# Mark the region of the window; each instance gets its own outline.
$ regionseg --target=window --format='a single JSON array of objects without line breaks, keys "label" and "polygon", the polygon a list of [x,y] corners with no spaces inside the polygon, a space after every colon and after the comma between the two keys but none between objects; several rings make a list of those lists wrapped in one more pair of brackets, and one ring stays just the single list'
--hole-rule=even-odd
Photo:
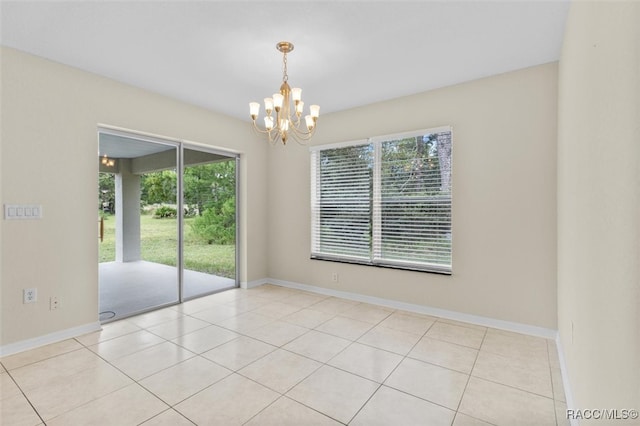
[{"label": "window", "polygon": [[342,144],[314,147],[311,152],[312,236],[311,258],[341,261],[451,274],[451,160],[452,142],[451,129],[447,127],[381,137]]}]

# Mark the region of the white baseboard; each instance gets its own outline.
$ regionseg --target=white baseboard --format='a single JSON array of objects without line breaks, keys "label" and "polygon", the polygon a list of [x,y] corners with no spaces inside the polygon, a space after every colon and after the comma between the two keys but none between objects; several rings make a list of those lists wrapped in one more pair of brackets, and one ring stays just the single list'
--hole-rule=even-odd
[{"label": "white baseboard", "polygon": [[259,285],[269,283],[295,289],[362,302],[423,314],[489,327],[524,334],[556,340],[558,335],[557,330],[485,317],[452,311],[421,305],[407,303],[398,301],[342,291],[282,280],[276,279],[265,279],[256,281],[260,283]]},{"label": "white baseboard", "polygon": [[101,326],[100,321],[91,323],[59,331],[45,335],[5,345],[0,346],[0,357],[3,357],[57,342],[100,330]]},{"label": "white baseboard", "polygon": [[255,280],[247,282],[248,281],[244,281],[240,283],[240,287],[244,289],[248,289],[256,287],[270,282],[269,279],[263,278],[264,279]]}]

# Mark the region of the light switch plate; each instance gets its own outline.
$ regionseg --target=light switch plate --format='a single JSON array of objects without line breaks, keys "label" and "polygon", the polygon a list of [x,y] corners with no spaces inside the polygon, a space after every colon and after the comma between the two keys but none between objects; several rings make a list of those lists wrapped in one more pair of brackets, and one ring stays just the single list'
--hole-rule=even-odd
[{"label": "light switch plate", "polygon": [[27,205],[23,204],[4,204],[4,216],[5,220],[33,220],[42,218],[42,206],[40,205],[31,204]]}]

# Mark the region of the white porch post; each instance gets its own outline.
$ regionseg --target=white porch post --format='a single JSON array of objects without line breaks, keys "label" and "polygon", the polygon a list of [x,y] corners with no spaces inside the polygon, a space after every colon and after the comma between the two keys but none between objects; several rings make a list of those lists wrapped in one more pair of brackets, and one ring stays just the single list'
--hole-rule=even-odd
[{"label": "white porch post", "polygon": [[141,260],[140,227],[140,199],[141,195],[140,184],[140,176],[131,173],[131,159],[119,159],[119,172],[115,176],[115,195],[116,217],[116,262],[128,262]]}]

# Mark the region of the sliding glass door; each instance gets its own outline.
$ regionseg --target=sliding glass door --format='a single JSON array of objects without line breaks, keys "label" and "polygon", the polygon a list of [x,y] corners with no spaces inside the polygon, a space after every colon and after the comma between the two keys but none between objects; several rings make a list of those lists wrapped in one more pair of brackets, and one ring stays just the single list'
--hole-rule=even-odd
[{"label": "sliding glass door", "polygon": [[178,199],[177,175],[178,145],[166,142],[129,137],[123,134],[99,133],[100,190],[99,194],[101,230],[99,276],[99,304],[101,320],[117,319],[154,308],[178,302],[179,296],[177,203]]},{"label": "sliding glass door", "polygon": [[184,213],[183,262],[184,266],[183,277],[183,298],[187,299],[236,286],[236,158],[186,147],[183,150],[183,199]]},{"label": "sliding glass door", "polygon": [[237,160],[236,156],[178,142],[132,134],[110,129],[100,129],[99,134],[99,164],[100,168],[98,197],[99,217],[99,268],[100,320],[105,321],[114,320],[237,286],[236,216]]}]

